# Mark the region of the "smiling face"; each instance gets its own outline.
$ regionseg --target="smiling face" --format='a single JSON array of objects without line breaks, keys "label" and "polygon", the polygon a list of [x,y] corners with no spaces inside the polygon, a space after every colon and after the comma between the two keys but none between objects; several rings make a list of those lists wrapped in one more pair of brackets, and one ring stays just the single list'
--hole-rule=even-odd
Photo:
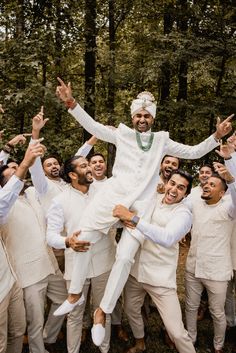
[{"label": "smiling face", "polygon": [[200,168],[199,173],[199,178],[198,176],[201,186],[203,186],[205,184],[208,179],[212,174],[213,173],[212,169],[208,166],[204,166]]},{"label": "smiling face", "polygon": [[177,170],[179,167],[179,159],[176,157],[169,156],[165,156],[161,164],[160,170],[163,181],[167,179],[170,175],[173,170]]},{"label": "smiling face", "polygon": [[134,129],[141,133],[144,132],[146,132],[151,129],[152,124],[153,126],[154,119],[151,114],[147,111],[143,109],[142,109],[132,117],[132,121]]},{"label": "smiling face", "polygon": [[178,174],[173,174],[167,183],[165,187],[165,195],[163,199],[163,203],[170,204],[168,205],[174,204],[179,202],[186,196],[189,183],[187,179],[182,176]]},{"label": "smiling face", "polygon": [[224,185],[221,179],[213,176],[212,176],[208,178],[204,186],[203,187],[201,198],[206,201],[207,204],[214,204],[218,202],[222,197],[225,193]]},{"label": "smiling face", "polygon": [[72,163],[74,167],[72,172],[69,173],[69,177],[71,178],[72,185],[74,184],[87,185],[91,184],[93,182],[93,178],[91,169],[87,160],[83,157],[79,157],[79,158],[73,161]]},{"label": "smiling face", "polygon": [[99,155],[96,155],[91,157],[89,165],[90,165],[92,172],[93,177],[97,180],[101,180],[105,178],[106,174],[106,164],[104,159],[103,156]]},{"label": "smiling face", "polygon": [[57,179],[59,178],[60,166],[60,165],[57,159],[52,157],[53,158],[47,158],[43,163],[43,168],[46,176],[50,179]]}]

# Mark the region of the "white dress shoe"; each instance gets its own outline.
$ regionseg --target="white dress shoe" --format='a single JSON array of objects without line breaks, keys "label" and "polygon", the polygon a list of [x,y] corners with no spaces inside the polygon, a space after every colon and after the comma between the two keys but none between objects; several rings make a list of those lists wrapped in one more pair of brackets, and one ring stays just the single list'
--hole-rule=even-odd
[{"label": "white dress shoe", "polygon": [[93,326],[91,330],[91,334],[93,342],[96,346],[101,346],[102,342],[103,343],[105,336],[105,329],[101,323],[97,323],[99,324],[93,324]]},{"label": "white dress shoe", "polygon": [[83,304],[85,299],[83,294],[82,294],[79,300],[74,303],[71,303],[67,300],[64,301],[53,314],[55,316],[59,316],[64,315],[70,312],[78,305],[79,305]]}]

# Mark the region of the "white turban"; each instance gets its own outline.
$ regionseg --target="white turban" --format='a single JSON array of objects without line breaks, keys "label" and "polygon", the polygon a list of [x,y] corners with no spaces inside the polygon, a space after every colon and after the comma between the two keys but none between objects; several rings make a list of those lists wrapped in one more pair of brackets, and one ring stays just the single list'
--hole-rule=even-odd
[{"label": "white turban", "polygon": [[131,115],[132,117],[136,114],[141,110],[143,109],[147,111],[151,114],[154,119],[156,115],[156,108],[155,99],[153,95],[150,92],[146,91],[145,91],[138,94],[137,99],[135,99],[132,101],[131,108]]}]

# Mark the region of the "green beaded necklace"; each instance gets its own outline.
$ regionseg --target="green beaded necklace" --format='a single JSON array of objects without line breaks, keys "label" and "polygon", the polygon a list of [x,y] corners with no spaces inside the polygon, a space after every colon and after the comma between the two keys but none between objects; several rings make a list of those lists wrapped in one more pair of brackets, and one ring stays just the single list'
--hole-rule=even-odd
[{"label": "green beaded necklace", "polygon": [[150,150],[151,147],[153,142],[154,137],[154,133],[152,131],[149,139],[149,140],[146,146],[143,145],[141,140],[140,133],[136,131],[135,130],[136,134],[136,137],[137,143],[140,149],[145,152]]}]

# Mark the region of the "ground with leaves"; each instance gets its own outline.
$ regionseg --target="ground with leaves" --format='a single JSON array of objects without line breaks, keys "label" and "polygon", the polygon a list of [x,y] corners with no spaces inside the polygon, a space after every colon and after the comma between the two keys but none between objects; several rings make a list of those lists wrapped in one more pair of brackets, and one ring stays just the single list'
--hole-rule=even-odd
[{"label": "ground with leaves", "polygon": [[[152,310],[149,315],[146,330],[146,353],[172,353],[177,351],[168,348],[164,343],[162,336],[162,324],[159,316],[156,310]],[[199,344],[197,350],[198,353],[204,353],[211,352],[213,332],[211,317],[207,314],[203,321],[198,322],[198,338]],[[177,278],[178,284],[178,292],[182,307],[184,307],[184,270],[187,252],[188,252],[188,242],[180,246],[180,252]],[[112,333],[110,353],[124,353],[128,348],[132,346],[134,342],[131,331],[126,318],[125,317],[123,323],[130,336],[130,341],[127,343],[123,343],[116,338]],[[236,336],[236,329],[226,336],[226,341],[224,353],[232,353],[233,341]],[[81,346],[80,353],[94,353],[99,352],[99,349],[94,346],[89,338],[86,343]],[[66,353],[66,344],[65,339],[57,343],[57,353]],[[28,353],[28,347],[24,346],[24,353]]]}]

